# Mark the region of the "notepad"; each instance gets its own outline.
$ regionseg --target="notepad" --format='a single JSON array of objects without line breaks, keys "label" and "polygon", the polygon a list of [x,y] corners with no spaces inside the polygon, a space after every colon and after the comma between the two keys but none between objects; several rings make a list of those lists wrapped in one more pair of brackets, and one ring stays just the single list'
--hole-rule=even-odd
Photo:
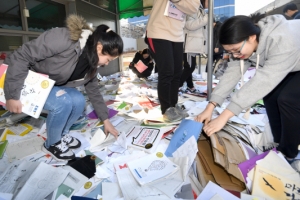
[{"label": "notepad", "polygon": [[148,67],[149,66],[146,66],[140,59],[135,65],[136,69],[141,73],[145,71]]}]

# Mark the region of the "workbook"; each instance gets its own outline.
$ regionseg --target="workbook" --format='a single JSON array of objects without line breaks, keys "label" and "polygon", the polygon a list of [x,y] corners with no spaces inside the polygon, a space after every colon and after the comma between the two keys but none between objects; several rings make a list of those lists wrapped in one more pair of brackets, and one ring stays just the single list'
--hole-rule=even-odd
[{"label": "workbook", "polygon": [[276,173],[266,169],[258,165],[256,165],[255,169],[255,173],[253,183],[252,195],[263,197],[269,199],[279,200],[284,199],[300,199],[300,183],[288,179]]},{"label": "workbook", "polygon": [[[49,79],[47,75],[37,73],[30,70],[29,69],[27,77],[24,82],[24,84],[21,91],[20,92],[20,100],[22,104],[22,112],[35,118],[38,118],[43,109],[45,103],[51,90],[54,85],[55,81]],[[2,105],[5,105],[6,101],[4,91],[4,85],[6,73],[6,69],[8,68],[8,65],[4,64],[0,65],[0,101]]]},{"label": "workbook", "polygon": [[177,171],[180,167],[167,158],[162,152],[158,152],[150,154],[132,161],[127,162],[127,165],[132,174],[137,181],[140,185],[144,185],[161,179],[171,175]]}]

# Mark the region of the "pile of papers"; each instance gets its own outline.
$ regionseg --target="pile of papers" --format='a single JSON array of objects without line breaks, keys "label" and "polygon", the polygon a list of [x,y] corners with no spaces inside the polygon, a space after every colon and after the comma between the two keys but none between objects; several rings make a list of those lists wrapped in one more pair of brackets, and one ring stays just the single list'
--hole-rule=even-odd
[{"label": "pile of papers", "polygon": [[[153,74],[149,79],[139,79],[129,74],[125,76],[118,73],[107,77],[99,76],[99,89],[105,99],[109,114],[109,119],[118,131],[119,135],[117,139],[110,134],[105,135],[103,124],[98,118],[88,98],[84,114],[76,122],[71,128],[70,135],[80,140],[82,144],[80,148],[73,150],[76,156],[76,160],[70,161],[58,161],[41,151],[41,147],[47,137],[45,122],[48,114],[44,111],[38,119],[33,118],[23,114],[12,114],[4,110],[0,110],[0,197],[5,200],[16,199],[45,199],[49,200],[76,199],[101,199],[105,200],[136,199],[163,199],[246,199],[257,197],[257,199],[269,199],[275,195],[279,196],[285,193],[298,198],[297,194],[290,188],[279,188],[272,184],[276,180],[285,185],[299,187],[299,174],[289,164],[285,163],[282,155],[274,151],[262,152],[272,145],[272,138],[268,136],[267,122],[264,118],[265,114],[257,115],[250,115],[249,121],[240,116],[232,117],[224,129],[208,139],[202,131],[203,124],[194,121],[194,117],[204,110],[208,102],[203,97],[185,94],[179,94],[178,104],[190,115],[185,119],[172,124],[163,122],[156,89],[157,83],[157,75]],[[215,111],[213,117],[219,116],[227,102]],[[203,80],[197,80],[199,86],[205,91]],[[278,191],[272,193],[270,185]],[[85,94],[84,87],[77,88]]]}]

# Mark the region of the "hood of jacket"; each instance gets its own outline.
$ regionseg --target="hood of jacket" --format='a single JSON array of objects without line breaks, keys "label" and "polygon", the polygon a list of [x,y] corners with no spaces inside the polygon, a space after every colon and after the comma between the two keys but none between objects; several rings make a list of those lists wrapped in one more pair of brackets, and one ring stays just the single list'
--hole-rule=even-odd
[{"label": "hood of jacket", "polygon": [[260,20],[257,25],[258,25],[261,30],[261,33],[259,37],[259,44],[256,53],[259,54],[260,54],[266,50],[268,50],[265,48],[269,45],[266,45],[267,37],[273,36],[272,33],[277,33],[277,32],[273,30],[280,29],[284,28],[283,27],[282,24],[283,26],[286,22],[287,21],[283,15],[270,15],[272,16],[268,16]]},{"label": "hood of jacket", "polygon": [[82,36],[83,30],[89,30],[89,32],[91,32],[93,31],[87,23],[85,19],[83,17],[73,14],[71,16],[70,14],[66,20],[66,25],[70,32],[70,39],[74,41],[78,41]]}]

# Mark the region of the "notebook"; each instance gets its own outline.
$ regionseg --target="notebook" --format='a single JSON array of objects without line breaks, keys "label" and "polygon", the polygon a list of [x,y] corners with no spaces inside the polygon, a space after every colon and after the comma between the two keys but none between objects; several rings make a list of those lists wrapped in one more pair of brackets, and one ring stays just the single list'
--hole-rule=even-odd
[{"label": "notebook", "polygon": [[[37,73],[30,70],[29,71],[27,77],[24,82],[23,88],[20,95],[20,100],[22,104],[22,112],[35,118],[38,118],[43,109],[45,103],[51,90],[55,83],[56,82],[50,79],[46,76],[47,75]],[[3,106],[6,102],[4,91],[4,82],[8,65],[4,64],[0,65],[0,103],[1,101]]]},{"label": "notebook", "polygon": [[146,66],[140,59],[135,65],[136,69],[141,73],[145,71],[148,67],[149,66]]}]

